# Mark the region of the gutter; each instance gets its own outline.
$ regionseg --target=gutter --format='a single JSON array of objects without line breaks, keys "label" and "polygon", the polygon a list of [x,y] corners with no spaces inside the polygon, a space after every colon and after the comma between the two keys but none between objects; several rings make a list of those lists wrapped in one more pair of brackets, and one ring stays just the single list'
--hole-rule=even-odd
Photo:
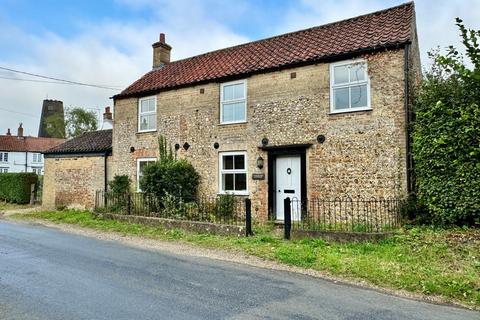
[{"label": "gutter", "polygon": [[406,135],[405,139],[406,147],[406,173],[407,193],[409,196],[412,192],[412,183],[413,179],[412,174],[413,163],[412,159],[410,127],[411,117],[410,103],[409,76],[409,58],[410,44],[406,44],[404,50],[404,79],[405,77],[404,86],[404,92],[405,96],[404,100],[405,118],[405,129]]}]

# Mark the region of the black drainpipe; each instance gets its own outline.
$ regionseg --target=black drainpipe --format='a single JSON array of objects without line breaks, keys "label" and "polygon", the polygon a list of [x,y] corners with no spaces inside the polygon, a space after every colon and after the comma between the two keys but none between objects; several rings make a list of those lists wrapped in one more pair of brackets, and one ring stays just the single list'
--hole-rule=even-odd
[{"label": "black drainpipe", "polygon": [[108,180],[107,165],[107,161],[108,153],[107,151],[104,155],[104,191],[107,192],[108,184]]},{"label": "black drainpipe", "polygon": [[406,44],[404,50],[404,75],[405,79],[404,86],[405,99],[404,97],[405,119],[406,141],[406,170],[407,188],[407,192],[409,196],[412,191],[412,158],[410,134],[410,125],[411,119],[410,110],[409,103],[410,105],[409,88],[409,56],[410,44]]},{"label": "black drainpipe", "polygon": [[29,151],[25,152],[25,173],[29,172],[28,171],[28,152]]}]

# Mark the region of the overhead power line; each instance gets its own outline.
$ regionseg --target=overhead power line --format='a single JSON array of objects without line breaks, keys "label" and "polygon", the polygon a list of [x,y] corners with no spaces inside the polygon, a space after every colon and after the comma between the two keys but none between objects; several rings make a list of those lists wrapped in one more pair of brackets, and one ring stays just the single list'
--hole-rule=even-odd
[{"label": "overhead power line", "polygon": [[5,70],[11,72],[28,75],[31,76],[45,79],[52,80],[75,85],[85,86],[98,88],[112,90],[118,91],[123,89],[117,86],[110,86],[98,84],[92,84],[81,82],[69,80],[58,78],[42,75],[13,69],[5,67],[0,66],[0,70]]},{"label": "overhead power line", "polygon": [[36,118],[40,118],[39,116],[28,113],[21,112],[7,109],[8,108],[4,108],[0,107],[0,110],[17,114],[28,116]]},{"label": "overhead power line", "polygon": [[54,81],[42,80],[30,79],[16,78],[0,76],[0,79],[10,80],[19,81],[33,82],[46,83],[59,84],[70,85],[74,85],[69,83],[64,82]]}]

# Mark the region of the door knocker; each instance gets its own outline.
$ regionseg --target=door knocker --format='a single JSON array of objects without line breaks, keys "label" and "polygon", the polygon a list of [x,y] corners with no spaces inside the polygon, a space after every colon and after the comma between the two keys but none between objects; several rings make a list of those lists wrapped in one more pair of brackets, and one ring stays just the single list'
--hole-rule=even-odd
[{"label": "door knocker", "polygon": [[287,170],[287,174],[289,174],[290,175],[292,171],[291,168],[288,168]]}]

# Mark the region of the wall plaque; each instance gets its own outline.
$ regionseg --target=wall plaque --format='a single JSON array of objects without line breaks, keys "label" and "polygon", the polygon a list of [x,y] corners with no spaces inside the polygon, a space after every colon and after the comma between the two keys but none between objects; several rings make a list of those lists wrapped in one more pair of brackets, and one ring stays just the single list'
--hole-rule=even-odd
[{"label": "wall plaque", "polygon": [[261,173],[253,173],[252,175],[252,179],[255,180],[264,180],[265,178],[265,174]]}]

